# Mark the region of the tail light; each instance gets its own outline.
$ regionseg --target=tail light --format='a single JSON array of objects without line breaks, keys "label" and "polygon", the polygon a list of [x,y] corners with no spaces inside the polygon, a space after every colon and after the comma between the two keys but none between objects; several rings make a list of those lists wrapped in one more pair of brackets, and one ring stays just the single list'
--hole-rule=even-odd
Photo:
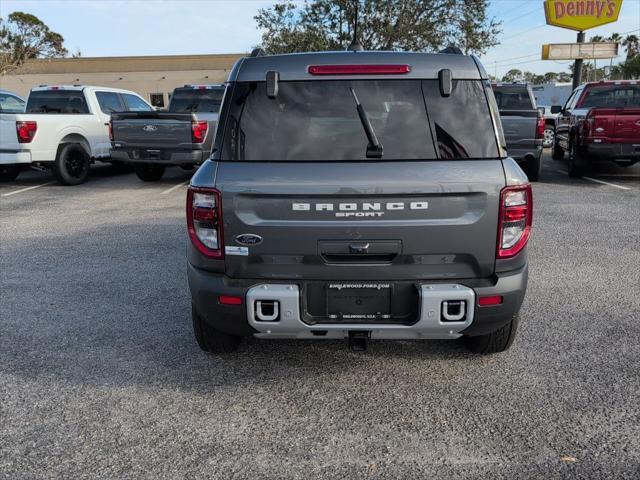
[{"label": "tail light", "polygon": [[33,139],[37,131],[37,122],[33,121],[17,121],[16,124],[17,137],[19,143],[30,143]]},{"label": "tail light", "polygon": [[210,258],[223,258],[223,240],[222,217],[221,199],[220,192],[215,189],[189,187],[187,194],[187,203],[186,208],[188,232],[193,245],[197,248],[200,253]]},{"label": "tail light", "polygon": [[537,121],[536,138],[539,139],[544,138],[544,133],[546,126],[544,117],[538,117]]},{"label": "tail light", "polygon": [[502,189],[500,197],[499,224],[497,252],[497,258],[500,259],[510,258],[516,255],[526,246],[531,232],[532,224],[533,202],[531,184],[508,187]]},{"label": "tail light", "polygon": [[208,121],[192,121],[192,143],[203,143],[205,139],[207,133],[208,127]]},{"label": "tail light", "polygon": [[108,132],[110,141],[114,141],[113,125],[111,120],[110,120],[107,125],[108,127]]}]

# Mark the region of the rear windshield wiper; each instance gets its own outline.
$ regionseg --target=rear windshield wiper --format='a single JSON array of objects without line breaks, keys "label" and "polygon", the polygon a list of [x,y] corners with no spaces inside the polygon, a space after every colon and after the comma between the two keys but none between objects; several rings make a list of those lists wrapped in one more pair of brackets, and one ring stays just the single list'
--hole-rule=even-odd
[{"label": "rear windshield wiper", "polygon": [[382,158],[383,154],[383,146],[378,140],[367,114],[363,107],[360,103],[354,89],[350,88],[352,94],[356,103],[357,111],[364,130],[368,140],[368,143],[366,151],[366,158]]}]

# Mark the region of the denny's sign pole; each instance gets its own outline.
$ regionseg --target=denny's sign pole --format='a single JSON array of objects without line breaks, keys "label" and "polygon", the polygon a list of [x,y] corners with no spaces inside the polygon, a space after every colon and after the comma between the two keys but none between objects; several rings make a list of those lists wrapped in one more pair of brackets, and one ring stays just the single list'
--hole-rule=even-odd
[{"label": "denny's sign pole", "polygon": [[[544,5],[547,24],[578,31],[577,42],[582,44],[585,40],[585,30],[617,21],[623,0],[545,0]],[[581,82],[582,58],[576,58],[574,66],[573,77],[573,88],[575,89]]]}]

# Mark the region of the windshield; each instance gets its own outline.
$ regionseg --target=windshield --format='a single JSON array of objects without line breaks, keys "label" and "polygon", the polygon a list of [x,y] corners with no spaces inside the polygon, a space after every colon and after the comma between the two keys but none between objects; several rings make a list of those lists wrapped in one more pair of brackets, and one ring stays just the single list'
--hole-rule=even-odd
[{"label": "windshield", "polygon": [[182,113],[218,113],[224,92],[224,89],[176,89],[172,96],[169,107],[169,112]]},{"label": "windshield", "polygon": [[274,99],[267,98],[265,82],[239,83],[235,85],[226,122],[221,154],[221,160],[284,161],[367,160],[367,139],[351,90],[355,91],[376,136],[384,148],[382,160],[498,158],[497,142],[483,83],[479,81],[454,81],[451,97],[441,97],[437,80],[341,80],[337,81],[303,81],[279,82],[278,96]]},{"label": "windshield", "polygon": [[635,107],[640,107],[640,85],[604,85],[602,86],[591,86],[587,89],[580,108],[608,107],[612,108]]},{"label": "windshield", "polygon": [[79,90],[44,90],[40,91],[32,91],[29,96],[26,108],[26,113],[51,113],[74,114],[88,114],[89,110],[85,100],[84,93]]},{"label": "windshield", "polygon": [[533,103],[526,87],[493,87],[494,94],[496,98],[496,101],[500,110],[530,110],[534,109]]}]

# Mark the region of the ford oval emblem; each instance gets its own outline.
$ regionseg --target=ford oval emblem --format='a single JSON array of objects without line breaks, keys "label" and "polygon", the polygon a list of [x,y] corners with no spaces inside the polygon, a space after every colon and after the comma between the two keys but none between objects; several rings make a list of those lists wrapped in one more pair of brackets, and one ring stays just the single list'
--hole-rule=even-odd
[{"label": "ford oval emblem", "polygon": [[236,236],[235,239],[236,243],[246,246],[252,246],[261,244],[263,240],[259,235],[253,234],[242,234]]},{"label": "ford oval emblem", "polygon": [[154,125],[146,125],[143,127],[143,131],[148,132],[154,132],[158,130],[158,127]]}]

